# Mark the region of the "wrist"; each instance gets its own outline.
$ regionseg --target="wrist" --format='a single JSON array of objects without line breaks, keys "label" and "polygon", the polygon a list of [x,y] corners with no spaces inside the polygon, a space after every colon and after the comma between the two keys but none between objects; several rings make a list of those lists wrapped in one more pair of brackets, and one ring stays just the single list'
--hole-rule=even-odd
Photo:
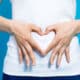
[{"label": "wrist", "polygon": [[11,33],[11,20],[1,17],[0,18],[0,30],[3,31]]},{"label": "wrist", "polygon": [[76,20],[75,22],[77,30],[76,29],[76,34],[80,33],[80,20]]}]

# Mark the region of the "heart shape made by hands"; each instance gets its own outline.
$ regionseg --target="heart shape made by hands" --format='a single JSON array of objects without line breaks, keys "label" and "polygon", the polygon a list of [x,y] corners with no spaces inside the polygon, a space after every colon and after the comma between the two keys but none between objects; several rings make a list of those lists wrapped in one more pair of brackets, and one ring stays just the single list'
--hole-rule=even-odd
[{"label": "heart shape made by hands", "polygon": [[50,32],[46,35],[41,36],[38,34],[34,32],[32,32],[32,36],[38,44],[42,50],[45,50],[50,43],[54,38],[55,36],[55,32]]}]

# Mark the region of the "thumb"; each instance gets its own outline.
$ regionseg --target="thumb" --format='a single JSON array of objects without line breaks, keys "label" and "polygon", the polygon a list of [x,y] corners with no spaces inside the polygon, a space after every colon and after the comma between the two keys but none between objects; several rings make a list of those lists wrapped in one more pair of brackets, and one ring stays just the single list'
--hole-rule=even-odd
[{"label": "thumb", "polygon": [[33,26],[32,29],[33,32],[37,32],[40,36],[41,35],[43,34],[41,28],[37,26]]},{"label": "thumb", "polygon": [[49,26],[46,28],[44,35],[45,33],[45,35],[52,31],[56,32],[56,27],[53,25]]}]

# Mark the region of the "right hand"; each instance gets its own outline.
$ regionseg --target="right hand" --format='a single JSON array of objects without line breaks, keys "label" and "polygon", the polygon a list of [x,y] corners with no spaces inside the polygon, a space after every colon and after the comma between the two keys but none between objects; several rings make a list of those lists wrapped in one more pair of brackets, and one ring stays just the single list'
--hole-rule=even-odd
[{"label": "right hand", "polygon": [[34,65],[36,64],[35,56],[33,52],[33,49],[37,50],[39,53],[42,53],[42,51],[37,42],[32,38],[31,33],[32,32],[36,32],[40,35],[42,35],[41,28],[37,26],[34,24],[29,23],[27,24],[21,22],[15,21],[11,21],[10,29],[12,34],[15,36],[17,44],[18,44],[19,48],[19,56],[20,64],[22,62],[23,58],[24,55],[24,59],[26,60],[27,67],[28,66],[30,65],[30,61],[31,61],[33,66]]}]

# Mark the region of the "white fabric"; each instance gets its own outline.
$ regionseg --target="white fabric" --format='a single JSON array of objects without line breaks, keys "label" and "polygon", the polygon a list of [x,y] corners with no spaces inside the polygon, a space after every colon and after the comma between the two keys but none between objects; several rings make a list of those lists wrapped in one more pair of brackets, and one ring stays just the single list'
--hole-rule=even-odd
[{"label": "white fabric", "polygon": [[[75,36],[72,40],[70,46],[70,53],[71,59],[69,64],[66,62],[65,55],[63,55],[62,63],[61,64],[59,68],[60,69],[56,69],[56,58],[54,63],[51,67],[51,68],[48,67],[48,63],[51,53],[50,51],[47,56],[43,57],[40,56],[39,53],[35,52],[34,53],[36,57],[36,66],[32,66],[31,68],[27,68],[26,64],[25,66],[25,62],[24,60],[22,64],[19,64],[18,53],[18,46],[15,39],[13,35],[11,35],[9,40],[7,44],[8,48],[4,63],[4,70],[3,72],[10,75],[14,75],[19,76],[17,75],[24,76],[66,76],[80,74],[80,61],[79,56],[80,58],[79,47],[78,38]],[[51,25],[60,22],[69,21],[75,18],[75,14],[76,4],[75,0],[12,0],[12,13],[13,19],[25,22],[29,23],[27,22],[33,23],[41,27],[42,30],[46,30],[44,29],[49,25]],[[41,48],[45,49],[47,45],[51,42],[52,38],[55,37],[55,34],[52,32],[47,35],[42,37],[35,33],[32,33],[32,35],[37,42],[38,42],[41,47]]]}]

